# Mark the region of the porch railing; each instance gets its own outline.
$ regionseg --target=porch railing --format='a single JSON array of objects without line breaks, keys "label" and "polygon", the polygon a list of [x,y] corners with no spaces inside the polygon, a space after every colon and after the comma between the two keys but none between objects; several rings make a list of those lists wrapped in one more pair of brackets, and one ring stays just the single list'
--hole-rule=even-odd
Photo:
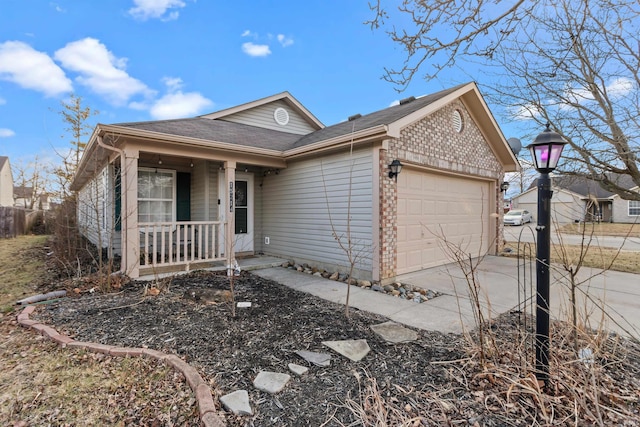
[{"label": "porch railing", "polygon": [[223,255],[222,234],[224,223],[220,221],[190,221],[186,222],[165,222],[139,223],[140,245],[140,266],[149,266],[158,267],[188,265],[197,262],[205,262],[220,261],[226,259]]}]

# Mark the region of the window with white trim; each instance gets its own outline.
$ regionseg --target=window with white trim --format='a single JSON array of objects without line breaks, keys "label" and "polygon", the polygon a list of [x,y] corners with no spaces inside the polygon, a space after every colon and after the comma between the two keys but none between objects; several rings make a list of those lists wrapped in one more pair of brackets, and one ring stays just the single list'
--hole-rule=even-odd
[{"label": "window with white trim", "polygon": [[639,201],[632,200],[628,201],[628,215],[631,216],[640,216],[640,201]]},{"label": "window with white trim", "polygon": [[175,217],[176,175],[175,171],[169,170],[140,168],[138,172],[138,222],[173,222]]}]

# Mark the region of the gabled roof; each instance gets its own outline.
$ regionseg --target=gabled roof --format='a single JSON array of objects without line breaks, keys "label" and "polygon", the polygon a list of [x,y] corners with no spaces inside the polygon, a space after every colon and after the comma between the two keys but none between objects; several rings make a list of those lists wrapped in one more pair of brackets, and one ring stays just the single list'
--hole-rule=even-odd
[{"label": "gabled roof", "polygon": [[319,120],[296,99],[289,92],[285,91],[280,93],[236,106],[215,112],[203,115],[198,117],[210,119],[221,119],[238,113],[244,111],[277,101],[283,101],[299,114],[315,129],[320,129],[324,127],[321,121]]},{"label": "gabled roof", "polygon": [[[603,188],[597,181],[585,177],[570,175],[553,176],[553,185],[577,194],[585,198],[607,199],[615,196],[617,194]],[[619,186],[627,189],[631,189],[636,186],[629,175],[612,175],[608,175],[612,181],[618,183]],[[537,178],[531,184],[529,189],[537,188]]]},{"label": "gabled roof", "polygon": [[367,129],[374,128],[380,126],[388,126],[426,107],[449,94],[454,92],[465,85],[456,86],[456,87],[418,98],[409,102],[389,107],[381,110],[357,117],[353,119],[333,125],[304,136],[295,143],[295,147],[299,147],[334,138],[346,135]]},{"label": "gabled roof", "polygon": [[[109,133],[138,138],[145,138],[159,142],[184,143],[206,148],[213,148],[273,156],[283,160],[348,144],[352,141],[382,141],[391,137],[399,137],[402,129],[458,99],[463,103],[496,156],[507,172],[518,170],[518,163],[505,138],[483,99],[476,84],[472,82],[414,99],[340,123],[326,127],[291,95],[285,92],[217,112],[193,118],[103,125],[99,124],[92,135],[79,166],[77,177],[84,173],[90,157],[97,162],[93,156],[107,156],[106,152],[97,149],[98,139]],[[271,129],[239,121],[231,120],[231,116],[275,102],[284,102],[297,112],[315,131],[303,135]]]},{"label": "gabled roof", "polygon": [[19,198],[27,199],[32,197],[33,195],[33,187],[21,186],[15,186],[14,189],[14,197]]},{"label": "gabled roof", "polygon": [[206,141],[227,143],[245,146],[283,151],[289,148],[299,139],[300,135],[277,131],[228,121],[197,117],[195,118],[155,121],[126,123],[111,125],[113,127],[130,128],[148,131],[160,134],[173,135]]}]

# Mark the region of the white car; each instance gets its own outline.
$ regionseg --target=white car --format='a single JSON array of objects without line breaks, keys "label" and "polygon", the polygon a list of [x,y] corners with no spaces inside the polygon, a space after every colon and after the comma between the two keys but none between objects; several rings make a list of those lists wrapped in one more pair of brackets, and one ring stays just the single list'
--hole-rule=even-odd
[{"label": "white car", "polygon": [[517,210],[511,210],[504,214],[503,223],[506,225],[520,225],[532,222],[532,214],[527,210],[515,209]]}]

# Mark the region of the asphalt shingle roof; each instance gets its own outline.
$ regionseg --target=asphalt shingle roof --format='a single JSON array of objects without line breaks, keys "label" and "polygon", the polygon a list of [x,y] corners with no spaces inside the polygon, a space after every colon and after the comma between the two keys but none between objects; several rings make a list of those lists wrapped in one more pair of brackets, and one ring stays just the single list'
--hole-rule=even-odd
[{"label": "asphalt shingle roof", "polygon": [[117,126],[143,130],[178,136],[194,138],[207,141],[228,143],[245,146],[283,151],[350,134],[350,133],[390,124],[431,104],[464,86],[464,84],[407,102],[364,115],[354,119],[329,126],[305,135],[300,135],[277,131],[249,125],[226,121],[222,119],[195,118],[155,121],[114,124]]},{"label": "asphalt shingle roof", "polygon": [[[558,187],[586,197],[590,196],[594,196],[599,199],[602,199],[610,197],[616,194],[603,188],[594,180],[583,177],[569,175],[553,176],[553,184]],[[630,189],[636,186],[629,175],[611,175],[612,182],[617,182],[620,187]],[[537,186],[537,179],[535,179],[529,187],[531,189]]]},{"label": "asphalt shingle roof", "polygon": [[295,141],[299,139],[299,135],[221,120],[215,120],[204,118],[189,118],[183,119],[115,124],[117,126],[144,130],[166,134],[200,139],[207,141],[228,143],[232,144],[283,151],[291,147]]}]

